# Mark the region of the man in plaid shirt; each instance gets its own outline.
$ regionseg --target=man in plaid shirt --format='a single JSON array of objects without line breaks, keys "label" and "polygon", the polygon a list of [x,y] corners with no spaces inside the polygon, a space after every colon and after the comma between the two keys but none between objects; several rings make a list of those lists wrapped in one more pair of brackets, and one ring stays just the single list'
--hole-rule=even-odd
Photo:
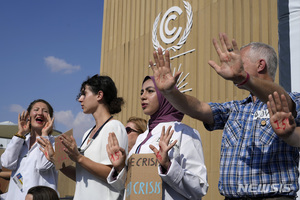
[{"label": "man in plaid shirt", "polygon": [[[300,94],[296,93],[292,93],[288,94],[285,90],[274,82],[277,65],[277,55],[273,48],[268,45],[261,43],[251,43],[239,49],[235,40],[230,43],[226,34],[220,34],[220,45],[214,38],[213,43],[221,62],[220,66],[213,61],[209,61],[209,65],[224,79],[232,81],[238,88],[247,90],[251,93],[246,99],[239,101],[234,101],[223,103],[209,103],[201,102],[194,97],[180,93],[174,86],[181,72],[178,72],[173,76],[170,69],[170,60],[168,51],[165,52],[165,59],[161,49],[154,53],[155,66],[151,60],[150,63],[154,73],[157,87],[175,108],[192,117],[202,121],[208,130],[224,129],[221,148],[219,190],[221,194],[225,196],[225,200],[243,199],[248,200],[253,199],[276,200],[295,199],[296,193],[298,189],[298,169],[299,155],[298,148],[290,145],[290,138],[274,132],[270,123],[270,119],[267,106],[268,96],[276,91],[279,95],[283,95],[286,99],[286,103],[287,107],[292,113],[298,126],[300,125]],[[285,129],[284,122],[279,122],[278,128]]]}]

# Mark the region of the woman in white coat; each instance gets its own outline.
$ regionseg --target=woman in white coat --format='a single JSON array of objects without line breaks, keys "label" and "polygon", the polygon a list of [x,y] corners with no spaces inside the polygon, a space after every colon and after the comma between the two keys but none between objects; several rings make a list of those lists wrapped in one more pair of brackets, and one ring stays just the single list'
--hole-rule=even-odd
[{"label": "woman in white coat", "polygon": [[42,137],[47,138],[52,146],[54,145],[54,138],[51,134],[53,129],[53,109],[47,101],[39,99],[32,102],[29,106],[26,112],[25,111],[18,115],[18,132],[13,137],[1,157],[2,166],[11,170],[12,172],[6,199],[14,199],[18,200],[25,199],[28,190],[32,187],[40,185],[47,186],[56,190],[57,188],[57,179],[58,175],[53,163],[48,160],[40,149],[41,147],[37,142],[37,138]]},{"label": "woman in white coat", "polygon": [[[158,171],[159,175],[162,179],[163,197],[164,200],[174,199],[178,200],[185,199],[201,199],[206,193],[208,188],[207,179],[207,172],[205,166],[201,140],[198,132],[190,127],[180,122],[183,118],[183,114],[176,110],[163,96],[156,87],[153,77],[147,76],[143,82],[141,93],[141,103],[143,112],[151,117],[148,123],[148,129],[143,134],[139,135],[135,144],[129,153],[128,158],[133,154],[150,153],[155,153],[159,163]],[[126,158],[126,154],[124,149],[120,147],[114,133],[110,133],[109,141],[107,147],[108,154],[114,167],[106,180],[114,187],[119,190],[125,189],[124,180],[126,180],[127,170],[125,162]],[[114,156],[119,158],[114,158]]]},{"label": "woman in white coat", "polygon": [[[106,182],[106,179],[112,167],[111,163],[106,152],[106,146],[108,139],[109,132],[115,132],[117,137],[121,141],[120,145],[127,153],[128,143],[127,133],[124,126],[120,121],[113,119],[113,114],[119,113],[124,102],[122,97],[117,97],[117,89],[112,79],[108,76],[103,76],[96,74],[82,83],[78,100],[82,108],[84,114],[92,114],[96,124],[83,134],[82,141],[79,149],[73,136],[67,136],[61,135],[59,138],[64,146],[64,150],[68,155],[76,164],[76,166],[68,166],[59,170],[72,180],[76,181],[75,189],[74,200],[88,200],[101,199],[118,200],[122,199],[122,194]],[[49,145],[49,141],[43,139],[39,141],[45,149],[44,153],[47,155],[48,159],[53,161],[54,150]]]}]

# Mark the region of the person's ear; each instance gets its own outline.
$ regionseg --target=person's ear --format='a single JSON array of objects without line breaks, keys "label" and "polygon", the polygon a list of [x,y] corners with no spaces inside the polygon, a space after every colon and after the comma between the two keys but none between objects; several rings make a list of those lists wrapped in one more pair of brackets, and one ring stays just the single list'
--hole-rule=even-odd
[{"label": "person's ear", "polygon": [[267,68],[266,61],[264,59],[260,59],[258,63],[258,73],[263,73],[261,72],[266,71],[267,73]]},{"label": "person's ear", "polygon": [[98,91],[97,96],[97,100],[99,101],[103,99],[104,95],[103,91],[99,90],[101,91]]}]

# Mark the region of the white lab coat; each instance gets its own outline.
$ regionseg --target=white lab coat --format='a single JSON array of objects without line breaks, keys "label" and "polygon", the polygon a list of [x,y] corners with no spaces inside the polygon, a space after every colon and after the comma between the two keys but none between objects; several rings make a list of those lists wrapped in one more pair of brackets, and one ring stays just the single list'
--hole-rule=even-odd
[{"label": "white lab coat", "polygon": [[[29,151],[30,139],[30,134],[28,134],[25,140],[21,138],[14,136],[8,145],[1,157],[2,166],[11,170],[12,170],[12,173],[7,194],[6,199],[11,200],[24,200],[28,190],[32,187],[40,185],[51,187],[55,190],[57,189],[57,184],[58,174],[53,163],[48,160],[44,155],[42,151],[39,149],[40,145],[36,142]],[[13,179],[19,172],[22,176],[23,186],[21,190],[13,180]],[[49,140],[54,147],[54,136],[44,137]]]},{"label": "white lab coat", "polygon": [[[141,146],[140,153],[154,153],[149,147],[150,144],[154,145],[159,150],[159,140],[163,126],[165,126],[165,131],[171,125],[174,132],[170,142],[177,140],[176,144],[168,153],[169,157],[171,161],[171,165],[167,173],[168,174],[162,174],[159,165],[158,168],[158,173],[163,182],[162,189],[163,187],[163,200],[169,200],[174,199],[178,200],[191,199],[199,199],[206,194],[208,188],[207,177],[207,171],[204,162],[201,139],[198,131],[186,125],[179,122],[169,122],[165,123],[161,123],[152,130],[152,135],[145,144]],[[115,171],[113,167],[106,181],[119,190],[124,190],[127,172],[126,168],[123,169],[117,177],[112,177]],[[149,130],[146,130],[143,134],[139,135],[135,144],[131,150],[127,158],[128,158],[133,154],[146,137]],[[126,196],[126,189],[125,191],[124,200]]]}]

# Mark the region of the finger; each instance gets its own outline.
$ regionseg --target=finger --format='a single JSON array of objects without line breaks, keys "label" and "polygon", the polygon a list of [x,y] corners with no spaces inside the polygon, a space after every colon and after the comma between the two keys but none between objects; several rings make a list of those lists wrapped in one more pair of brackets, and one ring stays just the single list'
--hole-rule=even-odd
[{"label": "finger", "polygon": [[112,153],[111,149],[108,143],[106,146],[107,153],[109,157],[110,157],[110,156]]},{"label": "finger", "polygon": [[166,133],[168,135],[169,134],[172,127],[173,126],[169,126]]},{"label": "finger", "polygon": [[295,123],[295,120],[291,112],[289,112],[289,118],[288,116],[289,123],[292,127]]},{"label": "finger", "polygon": [[46,117],[47,117],[47,122],[51,123],[51,118],[49,112]]},{"label": "finger", "polygon": [[46,151],[42,148],[40,146],[39,148],[43,153],[44,155]]},{"label": "finger", "polygon": [[276,108],[277,112],[281,112],[282,111],[282,107],[280,98],[278,93],[276,92],[274,92],[273,95]]},{"label": "finger", "polygon": [[30,126],[30,117],[25,126],[25,128],[26,128]]},{"label": "finger", "polygon": [[273,116],[276,112],[277,112],[274,100],[272,94],[271,93],[268,97],[269,99],[270,109],[269,113],[270,111]]},{"label": "finger", "polygon": [[109,133],[108,140],[108,144],[107,144],[109,149],[111,149],[112,145],[113,145],[112,134],[113,133]]},{"label": "finger", "polygon": [[156,155],[158,151],[157,148],[150,144],[149,147],[155,154]]},{"label": "finger", "polygon": [[71,134],[70,138],[73,144],[75,144],[76,147],[77,145],[77,144],[75,139]]},{"label": "finger", "polygon": [[173,129],[167,137],[167,142],[168,144],[170,140],[173,135],[174,131]]},{"label": "finger", "polygon": [[28,112],[27,111],[23,111],[23,120],[27,120],[28,114]]},{"label": "finger", "polygon": [[224,33],[223,32],[222,37],[224,41],[224,45],[225,44],[223,47],[225,51],[225,48],[228,52],[228,49],[233,49],[232,44],[230,42],[228,37],[226,33]]},{"label": "finger", "polygon": [[25,118],[28,118],[29,116],[29,112],[27,111],[25,111]]},{"label": "finger", "polygon": [[272,109],[271,108],[270,101],[267,101],[267,106],[269,114],[270,119],[273,115]]},{"label": "finger", "polygon": [[172,127],[173,126],[169,126],[166,132],[165,133],[166,138],[167,140],[170,134],[170,131]]},{"label": "finger", "polygon": [[155,73],[157,70],[156,64],[155,66],[152,60],[150,60],[149,63],[150,66],[154,74],[155,74]]},{"label": "finger", "polygon": [[[163,49],[159,48],[158,51],[159,67],[165,66],[165,62],[162,50]],[[157,64],[158,66],[158,63],[156,63]]]},{"label": "finger", "polygon": [[59,136],[60,139],[66,142],[70,143],[71,142],[71,138],[67,135],[63,134]]},{"label": "finger", "polygon": [[174,76],[175,80],[175,82],[176,84],[182,72],[178,71],[179,72],[176,72]]},{"label": "finger", "polygon": [[42,136],[41,138],[37,138],[37,141],[40,145],[45,146],[46,145],[43,139],[42,140]]},{"label": "finger", "polygon": [[239,48],[235,39],[232,39],[232,43],[234,51],[238,51],[239,53]]},{"label": "finger", "polygon": [[289,109],[287,100],[285,95],[283,93],[281,96],[282,110],[287,113],[291,112],[289,110]]},{"label": "finger", "polygon": [[[224,50],[226,51],[227,49],[227,47],[224,40],[224,36],[223,33],[219,33],[219,38],[221,45],[220,50],[222,51],[222,49]],[[221,50],[221,46],[222,48]]]},{"label": "finger", "polygon": [[165,133],[165,126],[163,126],[162,129],[161,133],[161,137],[160,140],[162,141],[164,139]]},{"label": "finger", "polygon": [[118,140],[114,132],[112,132],[113,145],[115,146],[119,146]]},{"label": "finger", "polygon": [[61,137],[61,140],[62,144],[66,147],[64,148],[71,149],[72,149],[72,141],[70,140],[68,140],[63,137]]},{"label": "finger", "polygon": [[120,147],[119,146],[119,151],[121,151],[122,155],[126,155],[126,152],[124,148]]},{"label": "finger", "polygon": [[153,52],[153,57],[156,64],[155,68],[157,69],[159,63],[158,59],[158,55],[156,51]]},{"label": "finger", "polygon": [[21,119],[21,114],[19,112],[18,117],[18,125],[20,123]]},{"label": "finger", "polygon": [[213,61],[211,60],[207,63],[217,72],[215,73],[219,74],[220,68],[220,66],[216,63]]},{"label": "finger", "polygon": [[214,37],[213,40],[213,42],[212,40],[215,49],[217,53],[219,56],[220,57],[222,53],[222,50],[221,50],[217,41]]},{"label": "finger", "polygon": [[169,52],[167,49],[165,52],[165,65],[163,65],[167,67],[170,68],[170,57]]},{"label": "finger", "polygon": [[25,111],[23,111],[20,115],[20,122],[24,120],[24,115]]},{"label": "finger", "polygon": [[174,147],[177,142],[177,140],[176,140],[170,144],[167,148],[167,152],[168,151],[172,148],[173,148],[173,145]]}]

